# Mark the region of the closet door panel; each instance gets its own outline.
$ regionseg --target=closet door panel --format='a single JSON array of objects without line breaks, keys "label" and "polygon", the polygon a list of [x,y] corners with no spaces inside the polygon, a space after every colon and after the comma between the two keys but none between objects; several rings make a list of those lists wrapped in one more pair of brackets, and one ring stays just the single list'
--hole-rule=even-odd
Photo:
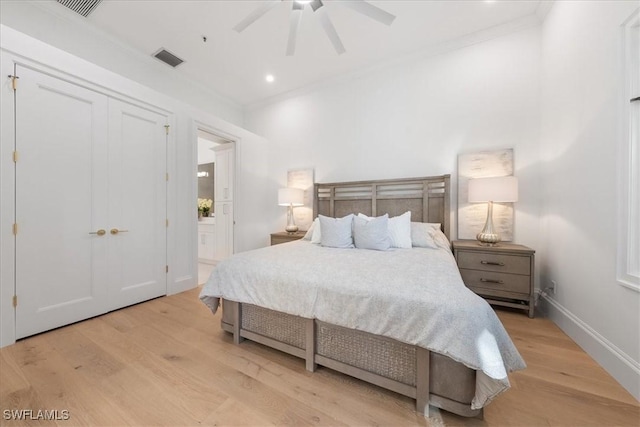
[{"label": "closet door panel", "polygon": [[106,262],[108,235],[89,234],[107,228],[107,98],[103,95],[27,68],[19,67],[20,85],[16,95],[16,148],[19,156],[16,166],[16,221],[18,228],[16,239],[16,293],[18,300],[16,311],[16,337],[20,338],[100,314],[108,310],[106,290],[107,271]]},{"label": "closet door panel", "polygon": [[110,151],[109,158],[109,231],[118,230],[116,234],[110,234],[111,241],[109,261],[109,294],[112,309],[118,308],[166,294],[166,148],[167,138],[165,126],[168,117],[133,105],[110,99],[109,104]]}]

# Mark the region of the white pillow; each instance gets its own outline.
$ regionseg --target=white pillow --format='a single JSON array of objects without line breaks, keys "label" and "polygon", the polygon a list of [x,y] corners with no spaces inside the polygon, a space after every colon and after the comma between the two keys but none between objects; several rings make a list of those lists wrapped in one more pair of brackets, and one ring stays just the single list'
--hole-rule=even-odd
[{"label": "white pillow", "polygon": [[[435,248],[439,247],[438,244],[434,238],[434,231],[440,231],[441,224],[437,223],[431,223],[411,222],[411,238],[413,247]],[[447,238],[442,234],[443,237]]]},{"label": "white pillow", "polygon": [[[388,224],[389,237],[391,241],[391,247],[400,248],[412,248],[411,233],[411,211],[408,211],[403,214],[389,219]],[[372,217],[359,213],[358,216],[364,219],[371,220]]]},{"label": "white pillow", "polygon": [[319,228],[318,222],[319,224],[319,221],[317,217],[312,223],[302,239],[303,240],[311,241],[315,232],[315,228]]},{"label": "white pillow", "polygon": [[438,228],[432,228],[432,229],[431,233],[434,241],[437,246],[446,250],[451,251],[451,244],[450,242],[441,230],[439,226]]},{"label": "white pillow", "polygon": [[400,248],[412,248],[411,231],[411,211],[408,211],[403,214],[389,219],[389,233],[392,244],[393,247]]},{"label": "white pillow", "polygon": [[[311,233],[309,238],[313,244],[320,244],[321,242],[321,227],[320,223],[319,218],[317,218],[313,221],[312,225],[307,233],[307,234]],[[305,237],[307,237],[306,234]]]},{"label": "white pillow", "polygon": [[350,214],[342,218],[333,218],[320,215],[318,217],[321,230],[321,245],[326,247],[343,248],[353,248],[352,226],[354,214]]},{"label": "white pillow", "polygon": [[415,247],[428,248],[435,249],[438,247],[435,242],[432,234],[434,228],[430,224],[426,223],[415,222],[411,222],[411,232],[412,246]]},{"label": "white pillow", "polygon": [[384,251],[388,250],[391,246],[388,229],[388,215],[381,216],[381,217],[366,219],[356,215],[353,219],[353,237],[356,249],[367,249]]}]

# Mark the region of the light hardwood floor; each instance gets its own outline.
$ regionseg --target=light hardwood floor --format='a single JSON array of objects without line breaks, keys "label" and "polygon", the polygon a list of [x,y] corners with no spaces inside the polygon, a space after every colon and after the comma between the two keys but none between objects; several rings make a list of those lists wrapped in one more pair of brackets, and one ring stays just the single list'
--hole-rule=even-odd
[{"label": "light hardwood floor", "polygon": [[211,273],[215,267],[215,265],[208,264],[202,263],[198,263],[198,283],[201,285],[205,284],[209,277]]},{"label": "light hardwood floor", "polygon": [[[120,426],[287,425],[455,426],[460,425],[483,426],[640,426],[639,403],[551,322],[543,318],[530,319],[520,312],[498,311],[499,315],[528,365],[527,369],[509,376],[513,387],[487,407],[484,420],[466,419],[433,409],[428,420],[413,412],[414,402],[410,399],[323,368],[312,374],[305,371],[304,361],[248,341],[238,346],[219,327],[219,313],[215,317],[197,299],[199,289],[157,299],[23,340],[0,351],[0,405],[2,425]],[[70,419],[50,422],[4,420],[6,409],[69,410]]]}]

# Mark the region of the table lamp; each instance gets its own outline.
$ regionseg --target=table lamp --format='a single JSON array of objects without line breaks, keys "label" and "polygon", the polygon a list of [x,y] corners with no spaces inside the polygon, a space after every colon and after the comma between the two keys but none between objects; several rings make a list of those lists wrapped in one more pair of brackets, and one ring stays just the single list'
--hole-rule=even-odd
[{"label": "table lamp", "polygon": [[293,207],[298,206],[303,206],[304,192],[302,189],[292,188],[287,187],[279,189],[278,194],[278,204],[281,206],[288,206],[287,219],[287,225],[285,229],[288,233],[292,234],[298,231],[298,227],[295,223],[293,212]]},{"label": "table lamp", "polygon": [[482,244],[488,246],[494,246],[501,240],[500,236],[494,229],[492,216],[493,214],[493,202],[516,202],[518,199],[518,181],[516,177],[512,176],[505,176],[501,177],[497,177],[470,179],[468,185],[468,203],[488,202],[488,209],[486,222],[481,232],[475,238]]}]

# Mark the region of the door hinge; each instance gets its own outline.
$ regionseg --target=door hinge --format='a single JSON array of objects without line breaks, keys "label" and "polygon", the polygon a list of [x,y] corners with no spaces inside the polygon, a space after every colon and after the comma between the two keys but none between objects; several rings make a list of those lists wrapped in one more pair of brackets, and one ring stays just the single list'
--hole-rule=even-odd
[{"label": "door hinge", "polygon": [[14,163],[17,163],[19,156],[18,151],[13,151],[13,159]]},{"label": "door hinge", "polygon": [[170,220],[166,219],[166,227],[169,227],[169,221]]},{"label": "door hinge", "polygon": [[12,304],[14,308],[17,307],[18,300],[17,295],[14,295],[12,300]]},{"label": "door hinge", "polygon": [[169,268],[167,264],[166,266],[166,270],[165,268],[167,274],[169,272]]},{"label": "door hinge", "polygon": [[17,89],[17,81],[19,78],[19,76],[11,75],[7,76],[12,79],[12,88],[15,92]]},{"label": "door hinge", "polygon": [[164,125],[167,136],[168,135],[170,130],[170,125]]},{"label": "door hinge", "polygon": [[169,173],[166,173],[166,181],[169,181]]},{"label": "door hinge", "polygon": [[12,229],[13,227],[13,234],[16,235],[18,234],[18,224],[16,223],[14,223]]}]

